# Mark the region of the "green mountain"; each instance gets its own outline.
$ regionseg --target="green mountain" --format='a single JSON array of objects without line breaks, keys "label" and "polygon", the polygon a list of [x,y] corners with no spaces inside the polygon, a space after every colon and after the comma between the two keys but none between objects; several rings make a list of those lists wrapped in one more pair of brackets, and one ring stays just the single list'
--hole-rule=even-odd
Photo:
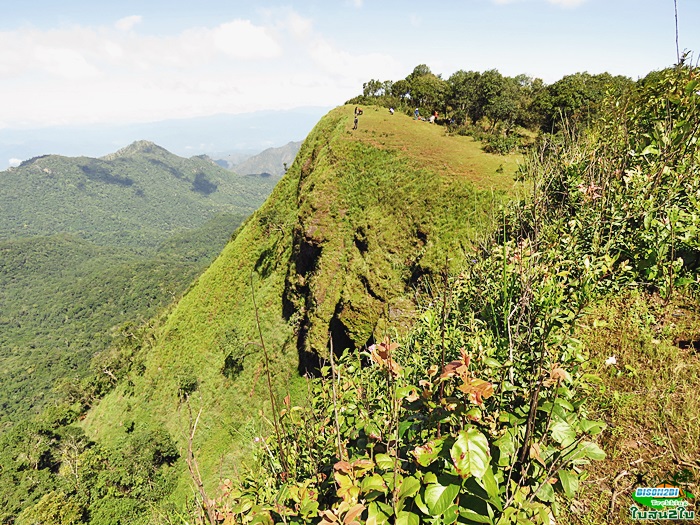
[{"label": "green mountain", "polygon": [[48,156],[32,159],[19,166],[0,173],[0,396],[0,422],[17,421],[56,401],[69,384],[79,382],[88,372],[91,358],[109,345],[121,325],[128,321],[140,324],[174,300],[215,257],[247,215],[260,205],[272,189],[273,182],[257,177],[241,177],[219,167],[206,158],[182,159],[151,143],[141,141],[101,159]]},{"label": "green mountain", "polygon": [[241,177],[222,168],[206,157],[181,158],[150,142],[140,141],[100,159],[82,157],[72,158],[50,155],[34,158],[0,173],[0,240],[69,233],[102,245],[117,245],[138,248],[158,246],[165,236],[197,227],[218,214],[234,211],[247,215],[256,209],[269,193],[273,185],[270,181]]}]

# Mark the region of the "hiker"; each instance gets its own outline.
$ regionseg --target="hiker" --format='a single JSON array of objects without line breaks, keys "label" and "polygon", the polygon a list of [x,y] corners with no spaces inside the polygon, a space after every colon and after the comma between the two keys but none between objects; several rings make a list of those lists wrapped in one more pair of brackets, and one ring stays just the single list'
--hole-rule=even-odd
[{"label": "hiker", "polygon": [[358,128],[358,119],[357,114],[354,119],[354,124],[352,129],[355,130]]},{"label": "hiker", "polygon": [[394,109],[395,108],[391,107],[389,109],[390,114],[393,115],[394,113]]},{"label": "hiker", "polygon": [[418,120],[419,118],[419,108],[416,108],[414,112],[414,120]]},{"label": "hiker", "polygon": [[356,106],[354,110],[354,114],[356,117],[359,113],[359,108]]}]

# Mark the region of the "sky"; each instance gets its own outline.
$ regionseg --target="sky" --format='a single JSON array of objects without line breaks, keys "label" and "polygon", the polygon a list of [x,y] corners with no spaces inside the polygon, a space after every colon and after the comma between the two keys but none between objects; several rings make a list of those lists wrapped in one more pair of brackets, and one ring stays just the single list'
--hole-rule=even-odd
[{"label": "sky", "polygon": [[[194,0],[34,0],[30,1],[0,0],[0,131],[68,125],[121,124],[304,107],[333,107],[362,92],[362,84],[370,79],[397,80],[408,75],[417,64],[425,64],[445,78],[460,69],[481,71],[494,68],[506,75],[526,74],[551,83],[573,72],[624,74],[635,79],[676,62],[674,7],[673,0],[329,0]],[[700,53],[700,0],[678,0],[679,47]]]}]

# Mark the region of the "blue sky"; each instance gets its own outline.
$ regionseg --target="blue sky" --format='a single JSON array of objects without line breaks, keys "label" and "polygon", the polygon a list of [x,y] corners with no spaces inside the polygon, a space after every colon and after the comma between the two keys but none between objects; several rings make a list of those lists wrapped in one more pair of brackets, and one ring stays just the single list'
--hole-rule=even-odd
[{"label": "blue sky", "polygon": [[[425,63],[445,78],[458,69],[484,70],[494,68],[509,76],[524,73],[551,83],[567,74],[579,71],[620,73],[635,78],[673,63],[676,57],[673,0],[392,0],[317,0],[278,2],[263,0],[122,0],[118,2],[98,0],[0,0],[0,129],[99,123],[126,123],[305,106],[336,106],[361,91],[363,82],[371,78],[395,80],[406,76],[416,64]],[[700,0],[678,0],[681,48],[700,52]]]}]

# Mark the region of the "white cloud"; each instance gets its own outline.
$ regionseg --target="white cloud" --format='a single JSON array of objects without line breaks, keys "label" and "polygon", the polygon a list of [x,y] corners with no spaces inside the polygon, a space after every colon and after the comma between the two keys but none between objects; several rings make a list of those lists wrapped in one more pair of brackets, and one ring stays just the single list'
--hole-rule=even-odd
[{"label": "white cloud", "polygon": [[221,113],[236,113],[266,109],[283,109],[307,105],[328,106],[339,104],[360,92],[362,83],[370,78],[398,78],[405,69],[390,55],[378,53],[354,53],[341,48],[316,30],[312,21],[289,8],[263,13],[261,22],[236,18],[211,27],[194,27],[166,36],[137,33],[110,26],[76,26],[50,30],[26,28],[0,33],[0,127],[26,127],[95,122],[140,122]]},{"label": "white cloud", "polygon": [[17,167],[23,161],[20,159],[14,158],[10,158],[8,161],[8,165],[11,167]]},{"label": "white cloud", "polygon": [[115,28],[121,31],[129,31],[138,24],[142,22],[142,17],[139,15],[131,15],[133,16],[128,16],[120,19],[114,24]]},{"label": "white cloud", "polygon": [[266,28],[259,26],[254,26],[249,20],[236,20],[223,24],[207,33],[212,40],[218,50],[233,57],[247,59],[270,58],[279,56],[281,52],[280,46],[271,36]]},{"label": "white cloud", "polygon": [[76,79],[84,79],[99,76],[99,70],[94,66],[89,63],[79,50],[67,48],[53,48],[40,45],[35,47],[34,52],[34,56],[45,72],[61,77]]}]

